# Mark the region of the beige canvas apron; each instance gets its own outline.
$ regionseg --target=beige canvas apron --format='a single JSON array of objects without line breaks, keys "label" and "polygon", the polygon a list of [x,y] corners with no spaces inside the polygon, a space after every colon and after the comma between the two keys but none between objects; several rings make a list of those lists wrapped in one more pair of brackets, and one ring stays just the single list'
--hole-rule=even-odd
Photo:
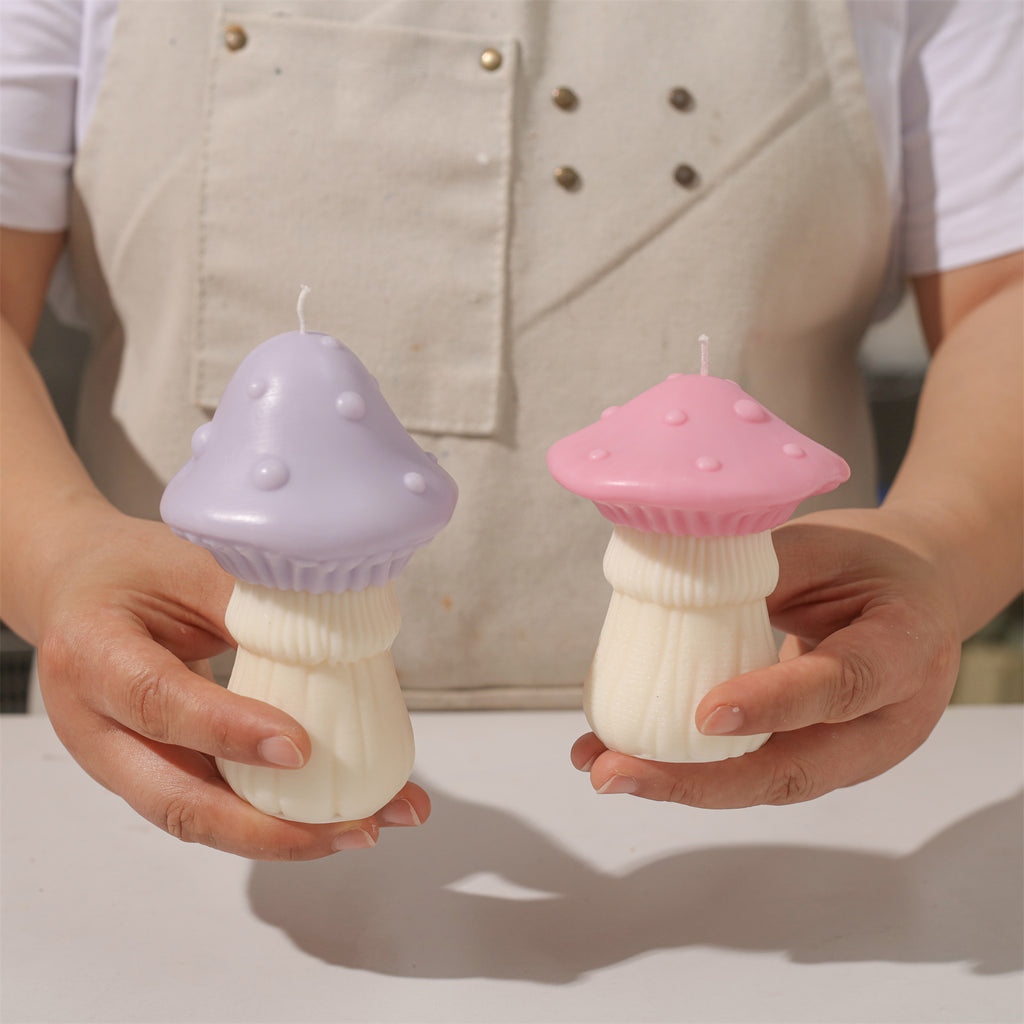
[{"label": "beige canvas apron", "polygon": [[233,368],[254,344],[294,327],[299,284],[310,284],[308,326],[341,336],[375,374],[399,417],[460,482],[460,503],[451,525],[414,559],[398,583],[404,616],[395,659],[413,707],[574,704],[608,601],[600,564],[610,527],[588,503],[561,490],[546,474],[546,446],[675,371],[695,372],[700,332],[712,336],[712,373],[735,379],[791,423],[844,454],[855,470],[836,503],[869,504],[873,493],[873,447],[854,355],[884,270],[890,230],[880,154],[843,2],[616,2],[171,3],[124,0],[99,102],[76,168],[72,248],[77,280],[97,340],[81,403],[82,454],[105,491],[128,512],[154,517],[163,482],[188,458],[190,433],[210,415]]}]

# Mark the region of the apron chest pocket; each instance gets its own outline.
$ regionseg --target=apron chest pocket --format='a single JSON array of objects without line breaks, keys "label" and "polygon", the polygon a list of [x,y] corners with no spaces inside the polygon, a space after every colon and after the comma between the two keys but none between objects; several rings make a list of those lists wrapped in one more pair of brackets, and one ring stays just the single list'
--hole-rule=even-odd
[{"label": "apron chest pocket", "polygon": [[[493,434],[497,427],[503,359],[512,105],[517,46],[508,40],[256,12],[252,5],[225,5],[220,43],[212,48],[205,130],[198,264],[200,272],[192,372],[193,400],[211,410],[240,359],[264,337],[297,327],[293,312],[301,283],[313,288],[305,310],[309,328],[337,335],[365,361],[408,429],[431,433]],[[488,48],[502,54],[498,66],[480,56]]]}]

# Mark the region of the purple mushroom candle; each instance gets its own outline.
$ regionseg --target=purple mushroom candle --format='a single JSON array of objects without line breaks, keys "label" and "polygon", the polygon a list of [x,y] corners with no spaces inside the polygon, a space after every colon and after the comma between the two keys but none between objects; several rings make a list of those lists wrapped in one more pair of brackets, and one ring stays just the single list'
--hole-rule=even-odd
[{"label": "purple mushroom candle", "polygon": [[166,487],[160,515],[176,533],[208,549],[237,582],[225,618],[239,649],[228,689],[275,705],[299,720],[312,738],[312,755],[303,769],[281,770],[218,759],[219,770],[236,793],[266,813],[296,821],[315,822],[362,819],[380,809],[404,786],[415,760],[412,728],[389,651],[401,624],[393,582],[417,547],[427,543],[451,518],[458,493],[453,479],[407,434],[367,369],[339,339],[305,329],[302,313],[303,291],[299,307],[300,331],[274,336],[246,356],[229,382],[212,420],[194,432],[191,458]]}]

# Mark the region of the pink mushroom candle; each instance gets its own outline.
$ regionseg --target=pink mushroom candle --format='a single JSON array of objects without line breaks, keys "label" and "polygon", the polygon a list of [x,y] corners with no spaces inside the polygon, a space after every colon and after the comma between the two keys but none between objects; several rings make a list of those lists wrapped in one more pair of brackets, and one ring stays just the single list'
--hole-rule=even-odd
[{"label": "pink mushroom candle", "polygon": [[237,582],[225,618],[239,649],[228,689],[282,707],[306,728],[312,740],[312,756],[301,770],[281,770],[217,760],[222,775],[239,795],[268,814],[305,822],[361,819],[385,805],[408,779],[415,758],[412,728],[389,651],[401,623],[393,582],[416,548],[428,542],[451,518],[458,493],[453,479],[407,434],[363,364],[336,337],[304,330],[302,291],[299,331],[273,337],[253,350],[236,369],[211,422],[200,427],[192,438],[192,457],[167,485],[160,514],[176,533],[208,549]]},{"label": "pink mushroom candle", "polygon": [[613,594],[584,690],[584,710],[595,733],[610,748],[647,759],[672,762],[721,760],[758,748],[769,736],[705,736],[698,731],[693,718],[698,703],[719,682],[779,660],[764,600],[777,585],[779,568],[769,531],[786,521],[804,498],[834,489],[850,475],[845,460],[785,424],[733,382],[707,374],[706,337],[701,374],[675,374],[623,405],[606,409],[599,421],[553,444],[547,458],[550,473],[565,488],[592,501],[615,526],[603,563]]}]

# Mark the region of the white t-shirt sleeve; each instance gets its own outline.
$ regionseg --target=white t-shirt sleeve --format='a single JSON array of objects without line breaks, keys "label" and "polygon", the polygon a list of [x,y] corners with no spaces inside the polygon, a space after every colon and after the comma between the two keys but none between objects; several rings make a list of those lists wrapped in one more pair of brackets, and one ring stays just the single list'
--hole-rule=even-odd
[{"label": "white t-shirt sleeve", "polygon": [[901,219],[903,270],[909,276],[957,268],[1024,248],[1024,6],[1017,0],[975,0],[953,3],[909,2],[902,90],[903,209]]},{"label": "white t-shirt sleeve", "polygon": [[81,0],[0,0],[0,224],[25,230],[52,231],[67,228],[71,170],[74,156],[76,92],[80,66]]}]

